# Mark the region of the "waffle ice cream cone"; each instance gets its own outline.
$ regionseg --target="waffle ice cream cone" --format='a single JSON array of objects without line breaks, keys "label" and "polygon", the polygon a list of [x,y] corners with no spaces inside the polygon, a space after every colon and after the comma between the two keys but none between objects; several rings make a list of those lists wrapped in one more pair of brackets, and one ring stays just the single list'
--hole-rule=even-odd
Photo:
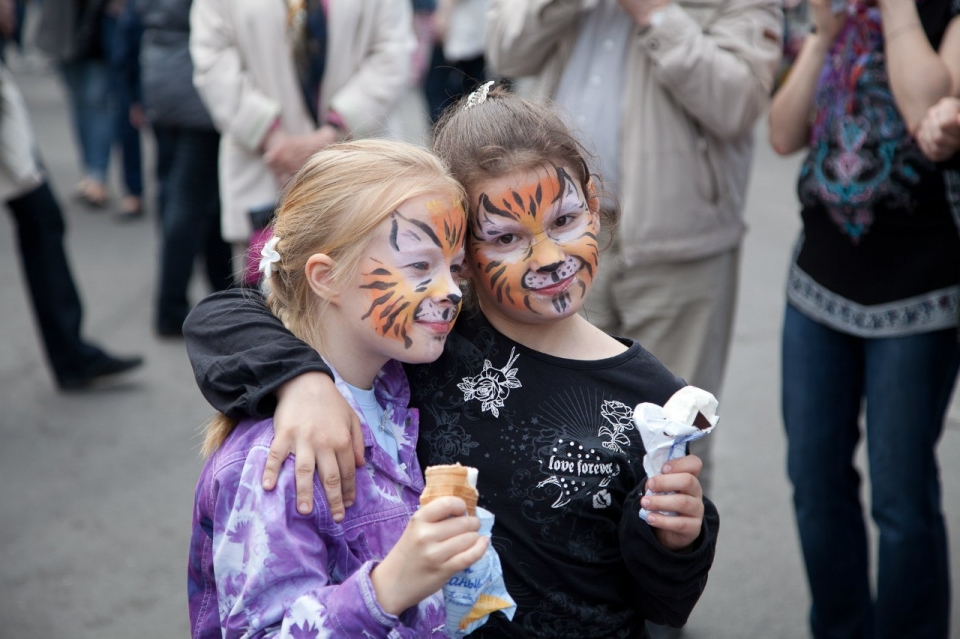
[{"label": "waffle ice cream cone", "polygon": [[460,629],[464,630],[472,623],[498,610],[509,608],[516,605],[512,600],[508,601],[501,598],[485,594],[481,594],[478,599],[477,602],[467,615],[460,621]]},{"label": "waffle ice cream cone", "polygon": [[439,497],[449,495],[459,497],[465,501],[470,515],[475,515],[478,496],[476,485],[478,471],[474,468],[455,464],[453,465],[441,465],[428,467],[425,471],[425,487],[420,498],[421,507]]}]

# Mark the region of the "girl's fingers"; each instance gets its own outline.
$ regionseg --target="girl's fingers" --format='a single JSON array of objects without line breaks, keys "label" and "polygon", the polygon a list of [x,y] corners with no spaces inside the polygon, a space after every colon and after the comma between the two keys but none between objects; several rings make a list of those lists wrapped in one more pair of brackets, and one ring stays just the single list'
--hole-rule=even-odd
[{"label": "girl's fingers", "polygon": [[647,495],[642,498],[641,505],[649,511],[657,511],[678,513],[679,517],[683,517],[702,518],[704,510],[702,500],[697,499],[689,495],[677,494],[669,495]]},{"label": "girl's fingers", "polygon": [[454,536],[431,545],[425,550],[425,558],[436,567],[453,572],[458,572],[468,567],[480,559],[484,553],[489,542],[489,538],[473,531]]},{"label": "girl's fingers", "polygon": [[[467,506],[462,498],[451,496],[442,496],[431,501],[417,510],[413,517],[419,520],[427,522],[440,522],[452,517],[461,517],[467,513]],[[479,523],[479,518],[473,517],[474,520]]]},{"label": "girl's fingers", "polygon": [[298,510],[309,512],[313,502],[313,481],[314,471],[318,475],[328,503],[332,518],[337,522],[343,520],[345,509],[342,493],[342,487],[341,470],[336,453],[330,450],[321,450],[314,459],[314,450],[308,446],[304,448],[303,470],[301,470],[300,454],[298,449],[297,466],[297,478]]},{"label": "girl's fingers", "polygon": [[686,455],[686,456],[671,460],[665,464],[662,470],[664,475],[679,473],[688,473],[698,477],[702,470],[703,464],[701,459],[695,455]]},{"label": "girl's fingers", "polygon": [[289,440],[277,435],[274,439],[271,445],[262,478],[262,485],[265,490],[271,490],[276,486],[281,466],[287,457],[292,451]]},{"label": "girl's fingers", "polygon": [[649,479],[646,486],[647,490],[656,493],[666,493],[670,492],[679,493],[690,495],[699,499],[703,496],[702,488],[697,477],[690,473],[672,473],[670,474],[662,474]]}]

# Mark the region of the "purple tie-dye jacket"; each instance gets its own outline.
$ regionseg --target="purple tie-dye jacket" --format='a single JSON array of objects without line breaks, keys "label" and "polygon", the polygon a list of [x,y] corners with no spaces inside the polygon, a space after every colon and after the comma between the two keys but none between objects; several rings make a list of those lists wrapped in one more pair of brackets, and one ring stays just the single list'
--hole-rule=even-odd
[{"label": "purple tie-dye jacket", "polygon": [[[273,421],[242,420],[219,450],[207,460],[197,485],[188,571],[188,591],[192,638],[277,637],[296,639],[321,639],[329,637],[443,637],[444,616],[443,599],[439,592],[397,617],[386,613],[378,603],[368,574],[396,543],[417,506],[424,479],[416,457],[417,411],[408,407],[409,388],[401,365],[390,361],[375,381],[376,394],[387,411],[399,444],[400,465],[377,445],[369,426],[363,423],[366,465],[356,470],[357,499],[339,525],[332,520],[319,480],[314,476],[315,511],[305,516],[297,512],[293,456],[286,459],[274,491],[262,490],[261,478],[273,436]],[[336,377],[339,390],[362,416],[345,385]]]}]

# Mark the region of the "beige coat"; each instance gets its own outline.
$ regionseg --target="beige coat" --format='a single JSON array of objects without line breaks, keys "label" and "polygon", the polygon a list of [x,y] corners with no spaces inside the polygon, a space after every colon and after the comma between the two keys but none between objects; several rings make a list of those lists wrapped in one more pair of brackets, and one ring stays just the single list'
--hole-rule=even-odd
[{"label": "beige coat", "polygon": [[[222,210],[222,233],[225,241],[246,242],[251,232],[248,211],[274,203],[279,187],[257,150],[272,123],[279,114],[283,129],[292,134],[307,134],[315,127],[304,101],[289,44],[286,40],[286,4],[280,0],[194,0],[191,12],[190,52],[195,66],[194,83],[222,136],[219,167]],[[415,41],[409,0],[330,0],[328,12],[328,45],[325,71],[320,94],[321,119],[331,108],[343,118],[352,136],[370,135],[381,129],[391,108],[408,85]]]},{"label": "beige coat", "polygon": [[[622,216],[618,231],[623,257],[628,265],[704,258],[737,247],[744,233],[743,210],[752,158],[752,129],[766,107],[781,52],[782,18],[779,0],[680,0],[662,13],[663,20],[643,33],[635,32],[628,45],[622,124]],[[488,30],[488,59],[497,73],[510,77],[536,76],[525,88],[536,98],[553,97],[577,36],[581,15],[595,7],[599,0],[493,0]]]}]

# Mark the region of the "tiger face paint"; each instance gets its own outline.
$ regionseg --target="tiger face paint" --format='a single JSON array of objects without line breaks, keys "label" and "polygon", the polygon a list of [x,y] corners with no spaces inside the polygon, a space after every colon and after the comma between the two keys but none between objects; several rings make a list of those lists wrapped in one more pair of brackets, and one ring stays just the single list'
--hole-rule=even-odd
[{"label": "tiger face paint", "polygon": [[593,189],[586,198],[578,181],[564,167],[546,167],[483,182],[471,191],[471,201],[477,212],[472,221],[468,251],[473,280],[485,314],[499,314],[519,323],[544,324],[575,314],[582,306],[599,268],[599,202]]},{"label": "tiger face paint", "polygon": [[458,285],[464,258],[463,242],[466,230],[466,217],[462,207],[445,197],[430,195],[406,201],[384,221],[370,245],[362,262],[358,286],[356,319],[360,325],[372,328],[376,336],[391,341],[390,356],[405,362],[429,362],[439,356],[459,311],[462,295]]}]

